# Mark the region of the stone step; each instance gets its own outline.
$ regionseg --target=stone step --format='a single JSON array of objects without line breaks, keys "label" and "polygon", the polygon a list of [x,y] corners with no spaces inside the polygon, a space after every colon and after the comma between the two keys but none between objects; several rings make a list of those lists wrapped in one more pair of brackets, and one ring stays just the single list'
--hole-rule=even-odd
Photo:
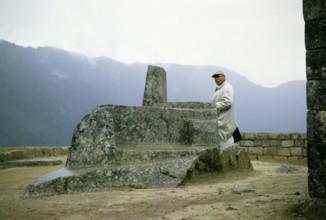
[{"label": "stone step", "polygon": [[[125,159],[130,163],[118,164],[99,164],[87,167],[66,167],[45,175],[26,187],[23,193],[23,197],[27,198],[32,197],[50,196],[52,195],[91,191],[98,191],[115,188],[144,188],[167,187],[177,187],[187,182],[187,180],[193,176],[208,172],[222,172],[235,169],[253,169],[250,160],[245,152],[237,145],[234,145],[221,152],[216,148],[207,148],[200,151],[186,152],[185,156],[181,157],[177,154],[184,151],[172,151],[179,157],[171,158],[171,151],[148,151],[144,150],[144,156],[152,153],[160,155],[165,152],[168,157],[164,159],[152,160],[143,161],[139,163],[135,160],[136,163],[131,163],[129,158],[140,152],[133,152],[126,150]],[[122,156],[120,159],[124,160]]]},{"label": "stone step", "polygon": [[76,170],[65,168],[58,170],[41,177],[33,183],[27,186],[23,194],[24,198],[47,196],[79,192],[96,191],[113,188],[138,188],[161,187],[176,187],[183,183],[189,171],[192,167],[193,163],[197,158],[191,158],[171,160],[163,162],[159,162],[143,164],[139,164],[134,166],[130,165],[111,167],[102,167],[86,169],[76,169]]}]

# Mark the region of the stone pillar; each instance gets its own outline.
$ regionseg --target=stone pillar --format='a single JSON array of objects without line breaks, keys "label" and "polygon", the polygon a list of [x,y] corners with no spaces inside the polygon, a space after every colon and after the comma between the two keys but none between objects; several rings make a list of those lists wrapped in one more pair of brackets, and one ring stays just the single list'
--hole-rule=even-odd
[{"label": "stone pillar", "polygon": [[143,106],[152,106],[163,103],[167,102],[167,98],[166,77],[166,73],[164,69],[160,67],[154,66],[149,65],[148,68],[145,86],[145,89],[143,99]]},{"label": "stone pillar", "polygon": [[309,194],[313,201],[310,212],[311,219],[321,219],[326,216],[326,132],[326,0],[303,0],[303,11],[305,23],[305,35],[306,57],[307,95],[307,130],[308,152],[308,180]]}]

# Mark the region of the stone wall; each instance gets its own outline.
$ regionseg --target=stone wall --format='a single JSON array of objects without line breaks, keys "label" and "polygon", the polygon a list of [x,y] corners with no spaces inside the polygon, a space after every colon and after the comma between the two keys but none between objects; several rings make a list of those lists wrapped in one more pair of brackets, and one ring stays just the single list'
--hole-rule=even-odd
[{"label": "stone wall", "polygon": [[301,159],[307,157],[307,145],[306,134],[298,133],[291,133],[287,134],[281,133],[242,133],[243,140],[239,143],[241,147],[247,151],[251,158],[260,159],[272,159],[295,160]]},{"label": "stone wall", "polygon": [[321,219],[325,217],[326,213],[326,128],[326,0],[303,0],[303,12],[305,24],[305,36],[306,58],[307,94],[307,105],[308,109],[307,116],[307,129],[308,151],[308,181],[309,195],[314,201],[311,212],[311,219]]}]

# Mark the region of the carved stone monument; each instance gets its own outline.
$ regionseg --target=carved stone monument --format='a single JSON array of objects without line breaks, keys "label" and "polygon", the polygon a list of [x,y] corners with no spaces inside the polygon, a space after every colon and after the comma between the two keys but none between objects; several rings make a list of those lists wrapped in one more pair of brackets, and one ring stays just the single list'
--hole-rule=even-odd
[{"label": "carved stone monument", "polygon": [[191,102],[179,103],[168,103],[166,91],[166,76],[165,69],[149,65],[147,75],[143,102],[143,106],[127,106],[105,105],[98,106],[82,119],[75,129],[65,168],[53,172],[41,177],[33,183],[27,186],[23,194],[25,198],[86,191],[98,191],[107,189],[128,187],[135,188],[164,187],[176,187],[185,183],[191,176],[207,172],[222,172],[239,168],[253,169],[247,153],[235,144],[220,152],[217,136],[217,111],[208,103]]}]

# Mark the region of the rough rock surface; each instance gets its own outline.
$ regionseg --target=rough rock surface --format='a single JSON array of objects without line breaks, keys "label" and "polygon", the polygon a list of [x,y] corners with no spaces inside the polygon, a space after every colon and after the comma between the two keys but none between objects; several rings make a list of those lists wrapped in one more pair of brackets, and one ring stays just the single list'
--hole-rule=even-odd
[{"label": "rough rock surface", "polygon": [[144,94],[143,101],[143,106],[152,106],[158,104],[167,102],[167,98],[166,77],[166,73],[164,69],[159,67],[149,65],[148,68],[147,76],[146,81]]},{"label": "rough rock surface", "polygon": [[73,169],[65,168],[65,170],[55,171],[37,180],[26,188],[23,194],[24,198],[46,196],[79,192],[92,191],[97,191],[115,188],[143,188],[166,187],[177,187],[186,183],[192,177],[208,172],[223,172],[240,168],[247,169],[252,169],[252,165],[245,152],[237,145],[234,145],[222,152],[217,148],[208,148],[200,150],[185,151],[169,150],[171,151],[151,150],[136,151],[134,150],[124,150],[120,152],[116,161],[109,166],[96,166],[85,168]]},{"label": "rough rock surface", "polygon": [[106,189],[131,187],[136,188],[161,187],[176,187],[183,184],[192,176],[207,172],[222,172],[235,169],[253,169],[247,153],[235,144],[224,150],[220,150],[217,135],[217,111],[207,103],[166,103],[166,80],[165,71],[160,67],[149,66],[144,97],[143,107],[105,105],[99,106],[85,116],[77,126],[74,132],[67,160],[65,169],[48,174],[27,186],[23,194],[25,198],[86,191],[97,191]]},{"label": "rough rock surface", "polygon": [[325,152],[326,144],[326,104],[325,100],[326,94],[326,67],[326,61],[325,57],[326,51],[326,0],[303,0],[303,12],[305,23],[305,46],[307,51],[306,56],[307,89],[306,93],[307,97],[307,105],[308,109],[307,116],[307,130],[308,152],[308,163],[309,173],[308,178],[309,194],[313,200],[313,205],[311,209],[311,214],[310,219],[323,219],[326,215],[326,183],[325,179],[326,175],[326,150]]},{"label": "rough rock surface", "polygon": [[73,135],[71,147],[68,155],[67,166],[83,166],[108,163],[108,157],[113,154],[116,148],[115,144],[113,124],[113,117],[111,111],[104,111],[103,112],[101,108],[97,108],[89,114],[85,116],[77,126],[75,130]]}]

